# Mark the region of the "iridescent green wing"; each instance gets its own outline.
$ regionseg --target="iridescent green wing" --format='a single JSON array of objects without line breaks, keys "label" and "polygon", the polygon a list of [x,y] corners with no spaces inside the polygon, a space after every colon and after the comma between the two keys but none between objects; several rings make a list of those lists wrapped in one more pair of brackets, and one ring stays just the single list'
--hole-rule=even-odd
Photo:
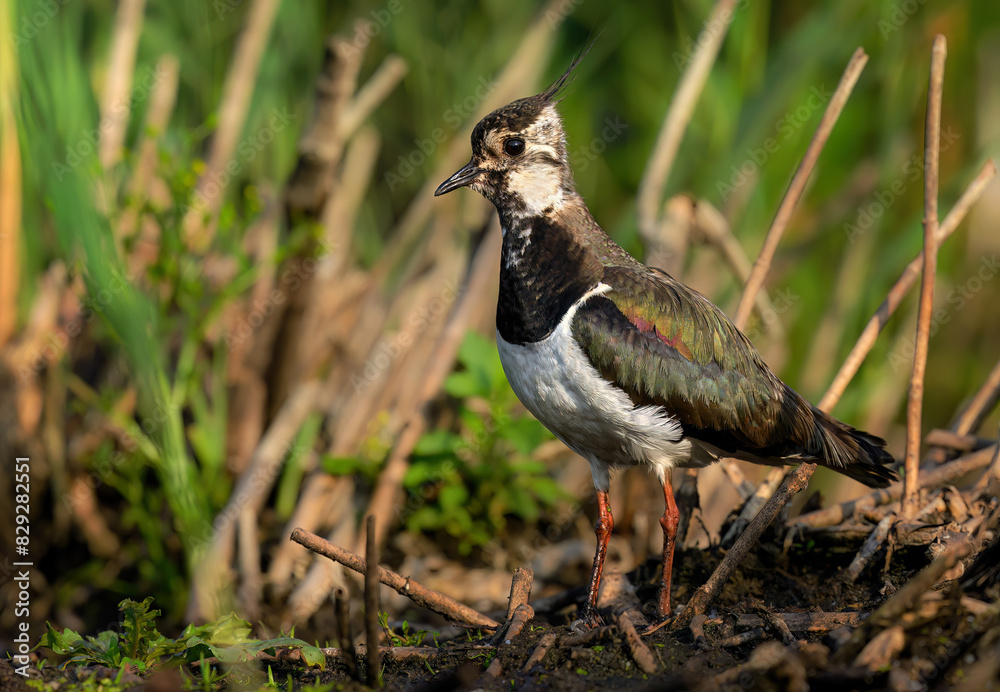
[{"label": "iridescent green wing", "polygon": [[810,406],[771,372],[750,342],[713,303],[660,271],[639,267],[606,267],[603,281],[611,290],[591,298],[577,310],[573,324],[573,334],[587,356],[604,377],[626,391],[636,404],[659,404],[680,421],[687,434],[713,443],[727,451],[742,449],[770,457],[796,453],[797,441],[811,438],[813,423]]}]

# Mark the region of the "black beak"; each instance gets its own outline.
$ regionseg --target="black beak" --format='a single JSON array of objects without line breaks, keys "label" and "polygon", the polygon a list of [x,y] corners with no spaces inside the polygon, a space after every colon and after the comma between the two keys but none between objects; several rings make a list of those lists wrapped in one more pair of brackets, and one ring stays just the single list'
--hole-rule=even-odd
[{"label": "black beak", "polygon": [[471,161],[451,176],[436,189],[434,195],[439,196],[454,190],[460,187],[466,186],[472,183],[482,171],[475,165],[473,160],[469,160]]}]

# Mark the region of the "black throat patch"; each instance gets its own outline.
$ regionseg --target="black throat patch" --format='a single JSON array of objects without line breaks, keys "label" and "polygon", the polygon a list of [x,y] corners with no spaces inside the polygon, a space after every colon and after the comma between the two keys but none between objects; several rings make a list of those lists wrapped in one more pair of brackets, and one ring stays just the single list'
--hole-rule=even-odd
[{"label": "black throat patch", "polygon": [[499,334],[506,342],[521,345],[541,341],[550,335],[572,305],[600,283],[604,266],[564,228],[545,217],[500,217],[505,230],[502,249],[499,296],[496,321]]}]

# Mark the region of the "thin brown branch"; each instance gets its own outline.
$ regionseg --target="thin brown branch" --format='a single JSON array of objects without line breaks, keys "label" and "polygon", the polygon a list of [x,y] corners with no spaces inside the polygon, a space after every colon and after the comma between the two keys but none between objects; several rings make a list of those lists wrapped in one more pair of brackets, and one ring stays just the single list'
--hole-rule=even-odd
[{"label": "thin brown branch", "polygon": [[644,237],[655,236],[665,187],[685,130],[692,116],[695,106],[733,18],[736,0],[718,0],[696,41],[696,46],[686,70],[681,77],[661,127],[656,143],[641,180],[637,195],[637,211],[640,230]]},{"label": "thin brown branch", "polygon": [[[834,526],[855,513],[898,500],[903,496],[903,483],[897,482],[886,488],[877,490],[863,497],[796,517],[789,522],[789,528]],[[937,487],[952,482],[973,471],[984,468],[990,463],[997,448],[997,444],[959,458],[924,473],[920,476],[919,488],[924,489]]]},{"label": "thin brown branch", "polygon": [[339,588],[334,592],[338,643],[344,654],[343,657],[350,677],[357,680],[357,661],[350,615],[350,604],[345,591]]},{"label": "thin brown branch", "polygon": [[933,295],[937,262],[938,197],[939,175],[941,105],[947,44],[945,36],[938,34],[933,41],[925,130],[924,171],[924,240],[922,276],[914,358],[908,398],[903,513],[904,517],[911,518],[917,510],[923,395],[933,307]]},{"label": "thin brown branch", "polygon": [[[742,245],[733,233],[726,217],[707,200],[700,199],[692,202],[695,206],[695,221],[694,230],[696,239],[702,239],[722,256],[739,282],[744,285],[750,276],[752,265]],[[754,310],[762,317],[769,314],[778,314],[766,290],[762,289],[758,293],[754,303]],[[762,320],[765,329],[779,342],[784,336],[782,320]]]},{"label": "thin brown branch", "polygon": [[[854,627],[861,623],[869,614],[865,612],[792,612],[778,614],[792,632],[809,632],[813,633],[826,632],[844,626]],[[765,623],[764,619],[758,614],[738,614],[736,624],[737,628],[763,627]]]},{"label": "thin brown branch", "polygon": [[901,617],[914,608],[920,598],[965,556],[971,551],[971,542],[963,539],[950,546],[929,565],[911,579],[870,616],[863,625],[855,630],[849,642],[837,652],[835,660],[844,662],[855,657],[868,642],[876,629],[889,627],[897,623]]},{"label": "thin brown branch", "polygon": [[516,608],[511,616],[508,620],[497,632],[492,641],[493,645],[498,646],[502,644],[510,644],[515,637],[517,637],[528,623],[534,618],[534,610],[528,603],[523,603]]},{"label": "thin brown branch", "polygon": [[924,441],[926,445],[953,450],[962,453],[967,453],[993,444],[994,440],[980,437],[969,434],[958,434],[950,430],[938,429],[932,429],[927,434]]},{"label": "thin brown branch", "polygon": [[868,59],[863,49],[859,47],[852,56],[815,132],[803,158],[794,174],[748,279],[734,316],[734,323],[741,329],[746,325],[757,294],[763,285],[778,245],[823,148],[859,77]]},{"label": "thin brown branch", "polygon": [[[922,251],[906,268],[890,290],[887,296],[865,327],[818,406],[818,407],[829,412],[840,398],[874,344],[881,330],[898,307],[904,297],[920,275],[923,258]],[[938,229],[935,243],[938,247],[955,231],[968,212],[978,199],[989,182],[998,173],[993,161],[987,161],[959,199]]]},{"label": "thin brown branch", "polygon": [[857,580],[886,540],[895,518],[892,512],[883,517],[871,532],[860,550],[848,567],[848,575],[852,583]]},{"label": "thin brown branch", "polygon": [[694,615],[707,612],[708,606],[715,601],[724,585],[763,532],[792,497],[805,487],[817,465],[806,463],[798,467],[785,481],[774,495],[756,515],[705,584],[699,587],[682,612],[670,626],[674,629],[687,626]]},{"label": "thin brown branch", "polygon": [[528,603],[530,596],[533,580],[533,571],[527,568],[517,567],[512,579],[504,625],[497,631],[491,643],[496,646],[502,643],[507,643],[520,632],[524,625],[534,617],[534,611]]},{"label": "thin brown branch", "polygon": [[103,168],[108,171],[120,158],[130,115],[130,96],[138,44],[142,29],[145,0],[120,0],[116,14],[112,43],[107,72],[107,79],[101,100],[100,109],[101,122],[100,127],[99,159]]},{"label": "thin brown branch", "polygon": [[366,522],[366,568],[364,574],[364,598],[365,610],[364,615],[365,623],[367,675],[366,681],[368,686],[377,688],[382,686],[379,650],[380,629],[379,624],[379,595],[378,591],[379,575],[379,552],[375,529],[375,517],[368,515]]},{"label": "thin brown branch", "polygon": [[632,619],[627,611],[617,613],[615,623],[624,637],[632,657],[641,670],[648,675],[656,672],[658,668],[656,658],[640,636]]},{"label": "thin brown branch", "polygon": [[[406,578],[391,570],[378,566],[378,578],[381,583],[389,586],[419,605],[458,622],[484,629],[493,629],[499,626],[498,622],[443,594],[423,586],[414,580]],[[295,528],[290,536],[292,540],[315,552],[339,563],[361,574],[365,574],[367,570],[366,560],[358,555],[333,544],[310,532]]]},{"label": "thin brown branch", "polygon": [[973,434],[1000,398],[1000,359],[996,364],[968,405],[958,417],[952,429],[959,435]]},{"label": "thin brown branch", "polygon": [[995,452],[993,457],[987,468],[976,483],[976,487],[982,489],[986,489],[991,481],[995,481],[1000,482],[1000,445],[995,446]]},{"label": "thin brown branch", "polygon": [[540,639],[538,644],[529,657],[522,668],[522,672],[529,672],[531,668],[540,663],[548,652],[556,642],[556,634],[553,632],[546,632]]}]

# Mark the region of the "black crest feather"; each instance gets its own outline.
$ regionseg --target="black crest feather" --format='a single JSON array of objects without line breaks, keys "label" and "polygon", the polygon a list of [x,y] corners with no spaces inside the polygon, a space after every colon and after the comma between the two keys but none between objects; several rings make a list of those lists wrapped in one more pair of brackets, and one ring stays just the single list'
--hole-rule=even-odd
[{"label": "black crest feather", "polygon": [[597,35],[588,44],[573,60],[567,70],[537,97],[546,104],[560,101],[559,97],[571,81],[572,74],[577,67],[587,55],[601,34]]}]

